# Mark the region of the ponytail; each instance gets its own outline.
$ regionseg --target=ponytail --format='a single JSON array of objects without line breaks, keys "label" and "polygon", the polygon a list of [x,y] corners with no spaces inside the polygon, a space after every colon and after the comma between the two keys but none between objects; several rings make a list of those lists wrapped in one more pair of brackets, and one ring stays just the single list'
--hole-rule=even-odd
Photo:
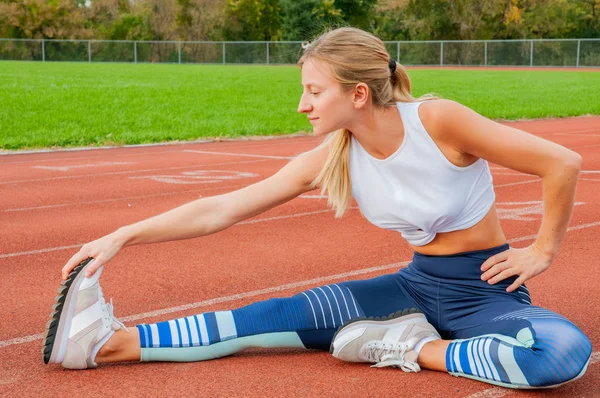
[{"label": "ponytail", "polygon": [[415,100],[411,93],[411,82],[408,74],[406,70],[402,64],[396,63],[396,67],[394,72],[391,77],[391,81],[393,86],[393,98],[395,102],[412,102]]},{"label": "ponytail", "polygon": [[321,187],[321,195],[327,193],[328,199],[328,205],[335,210],[335,217],[340,219],[349,206],[352,197],[349,164],[349,155],[350,149],[351,133],[345,129],[341,129],[330,134],[327,139],[323,142],[322,146],[329,146],[328,156],[322,169],[312,184],[313,188]]}]

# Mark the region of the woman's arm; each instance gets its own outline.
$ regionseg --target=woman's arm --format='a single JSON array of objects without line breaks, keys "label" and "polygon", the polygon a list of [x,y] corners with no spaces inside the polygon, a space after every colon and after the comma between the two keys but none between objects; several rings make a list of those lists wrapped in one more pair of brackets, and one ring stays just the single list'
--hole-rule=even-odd
[{"label": "woman's arm", "polygon": [[244,188],[221,195],[199,199],[143,221],[121,228],[116,233],[124,246],[142,243],[150,243],[193,238],[211,234],[225,229],[243,220],[257,215],[286,202],[312,189],[311,184],[318,173],[326,155],[325,151],[316,149],[298,156],[272,176]]},{"label": "woman's arm", "polygon": [[137,223],[122,227],[116,231],[97,240],[86,244],[69,261],[62,269],[63,279],[79,263],[89,257],[94,257],[94,264],[89,268],[90,275],[116,255],[122,247],[136,244],[160,242],[193,238],[210,234],[223,230],[236,223],[259,214],[288,201],[305,192],[312,190],[311,184],[318,174],[326,159],[328,147],[321,146],[298,156],[272,176],[249,186],[226,194],[199,199]]},{"label": "woman's arm", "polygon": [[[556,254],[569,222],[572,212],[577,182],[582,160],[580,155],[562,146],[511,127],[506,126],[483,117],[471,109],[449,100],[440,100],[422,104],[427,107],[423,111],[430,133],[438,139],[466,155],[471,155],[514,170],[539,176],[542,180],[543,190],[544,214],[539,232],[534,244],[530,247],[530,251],[536,252],[536,262],[529,271],[520,270],[524,279],[517,284],[515,288],[528,278],[541,272],[547,268]],[[509,269],[511,264],[505,264],[509,254],[505,252],[491,258],[482,267],[483,271],[491,270],[483,275],[484,281],[490,278],[490,283],[495,283],[517,273],[515,269]],[[499,262],[503,265],[494,268]]]}]

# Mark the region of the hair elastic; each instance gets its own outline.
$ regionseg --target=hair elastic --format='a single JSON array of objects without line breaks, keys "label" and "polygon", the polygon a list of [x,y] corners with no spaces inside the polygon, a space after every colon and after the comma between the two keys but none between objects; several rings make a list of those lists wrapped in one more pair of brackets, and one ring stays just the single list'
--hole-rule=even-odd
[{"label": "hair elastic", "polygon": [[395,74],[396,66],[396,61],[392,58],[390,58],[389,63],[389,67],[393,76],[394,72]]}]

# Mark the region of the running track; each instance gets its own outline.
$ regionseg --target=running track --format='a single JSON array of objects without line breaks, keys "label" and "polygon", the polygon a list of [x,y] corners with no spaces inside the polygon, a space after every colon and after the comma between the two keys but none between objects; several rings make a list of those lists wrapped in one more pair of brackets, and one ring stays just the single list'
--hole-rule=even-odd
[{"label": "running track", "polygon": [[[42,365],[41,338],[60,279],[60,269],[80,245],[128,224],[195,199],[227,192],[271,175],[294,156],[317,145],[319,139],[309,136],[268,140],[200,143],[0,156],[0,265],[1,269],[0,310],[0,396],[64,396],[75,391],[85,396],[372,396],[451,397],[598,396],[600,392],[600,320],[598,316],[600,268],[598,263],[600,220],[600,117],[511,123],[517,127],[572,148],[583,155],[584,161],[571,225],[552,268],[528,282],[534,303],[568,316],[592,339],[594,354],[586,376],[557,390],[523,393],[430,371],[409,375],[395,369],[372,369],[365,364],[345,364],[324,352],[288,350],[250,350],[228,358],[198,363],[155,363],[106,365],[92,371],[66,371],[59,367]],[[350,279],[369,278],[398,269],[411,259],[411,252],[396,233],[371,226],[354,208],[342,220],[335,220],[317,191],[310,193],[223,232],[199,239],[125,248],[106,268],[101,281],[106,297],[114,297],[116,315],[131,325],[246,305],[254,301],[291,294],[319,285]],[[516,248],[532,243],[542,214],[540,179],[492,165],[498,204],[507,235]]]}]

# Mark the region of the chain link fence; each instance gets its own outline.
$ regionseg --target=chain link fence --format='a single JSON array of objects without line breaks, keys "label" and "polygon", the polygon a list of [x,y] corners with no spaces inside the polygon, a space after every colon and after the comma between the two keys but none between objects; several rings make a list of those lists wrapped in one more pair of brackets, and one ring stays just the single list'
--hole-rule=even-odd
[{"label": "chain link fence", "polygon": [[[100,62],[237,64],[295,64],[301,54],[301,42],[290,41],[270,42],[245,41],[241,42],[218,42],[210,41],[196,42],[174,41],[124,41],[0,39],[0,60]],[[451,41],[385,41],[388,52],[403,65],[424,66],[508,66],[551,67],[600,67],[600,39],[541,39],[537,40]]]}]

